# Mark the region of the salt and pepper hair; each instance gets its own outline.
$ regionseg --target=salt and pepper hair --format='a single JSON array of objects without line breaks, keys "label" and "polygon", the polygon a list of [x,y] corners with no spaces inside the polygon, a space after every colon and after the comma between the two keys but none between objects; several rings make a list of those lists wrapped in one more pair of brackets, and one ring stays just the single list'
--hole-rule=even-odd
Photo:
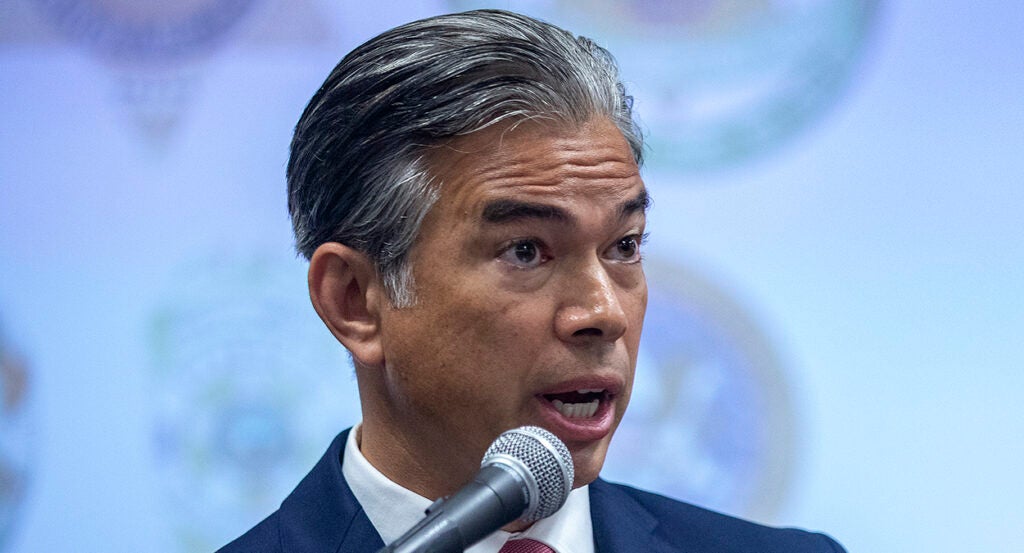
[{"label": "salt and pepper hair", "polygon": [[591,40],[520,14],[494,10],[481,10],[424,19],[392,29],[364,43],[342,59],[310,101],[296,126],[287,170],[288,200],[298,252],[309,259],[320,244],[337,241],[360,251],[373,260],[390,302],[400,308],[416,302],[408,256],[426,214],[440,194],[426,157],[431,149],[501,122],[513,124],[531,118],[580,125],[596,117],[606,117],[616,125],[626,139],[638,164],[642,156],[642,135],[632,115],[632,98],[624,91],[613,56]]}]

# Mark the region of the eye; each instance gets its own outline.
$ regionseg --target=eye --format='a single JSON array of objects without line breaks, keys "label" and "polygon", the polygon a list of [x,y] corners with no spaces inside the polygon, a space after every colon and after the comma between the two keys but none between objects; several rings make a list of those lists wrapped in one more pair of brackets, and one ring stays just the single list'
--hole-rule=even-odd
[{"label": "eye", "polygon": [[614,244],[609,253],[612,258],[618,261],[627,262],[636,262],[640,260],[640,247],[642,242],[646,237],[646,235],[631,235],[620,239]]},{"label": "eye", "polygon": [[506,247],[499,255],[499,259],[520,268],[535,268],[549,259],[541,252],[541,246],[536,240],[530,239],[521,239],[513,242]]}]

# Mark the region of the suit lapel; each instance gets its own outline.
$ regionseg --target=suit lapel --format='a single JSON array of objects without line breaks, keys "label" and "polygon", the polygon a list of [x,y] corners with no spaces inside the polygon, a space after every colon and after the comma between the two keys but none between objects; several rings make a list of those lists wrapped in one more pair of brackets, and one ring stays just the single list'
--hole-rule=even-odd
[{"label": "suit lapel", "polygon": [[[384,547],[384,543],[352,493],[342,474],[343,453],[348,431],[338,435],[322,458],[283,503],[279,511],[281,546],[284,553],[373,553]],[[596,553],[680,553],[658,536],[658,519],[627,493],[598,478],[589,487],[592,518]]]},{"label": "suit lapel", "polygon": [[282,504],[279,513],[282,550],[286,553],[321,553],[342,551],[346,553],[375,552],[385,545],[352,493],[344,478],[342,471],[343,453],[348,434],[347,430],[337,436],[329,449],[311,471]]},{"label": "suit lapel", "polygon": [[627,494],[601,479],[596,479],[589,487],[592,518],[596,553],[679,553],[657,535],[658,520],[645,508]]}]

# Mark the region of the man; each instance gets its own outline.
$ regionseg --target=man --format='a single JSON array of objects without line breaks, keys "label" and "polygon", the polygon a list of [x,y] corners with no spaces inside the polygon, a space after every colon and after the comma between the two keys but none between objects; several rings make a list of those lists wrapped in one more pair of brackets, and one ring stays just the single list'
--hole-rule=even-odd
[{"label": "man", "polygon": [[477,11],[422,20],[386,32],[346,55],[312,99],[296,127],[288,169],[289,203],[298,248],[308,259],[311,302],[328,328],[353,356],[364,420],[338,437],[325,456],[274,514],[221,551],[375,551],[416,523],[433,499],[451,494],[474,476],[486,447],[503,431],[528,424],[547,428],[568,445],[575,467],[575,489],[559,513],[531,525],[513,523],[469,550],[474,553],[497,552],[506,542],[565,553],[671,551],[829,552],[842,549],[827,537],[794,530],[770,529],[598,479],[609,443],[629,401],[647,296],[640,252],[649,198],[638,171],[643,143],[612,57],[593,42],[524,16],[501,11]]}]

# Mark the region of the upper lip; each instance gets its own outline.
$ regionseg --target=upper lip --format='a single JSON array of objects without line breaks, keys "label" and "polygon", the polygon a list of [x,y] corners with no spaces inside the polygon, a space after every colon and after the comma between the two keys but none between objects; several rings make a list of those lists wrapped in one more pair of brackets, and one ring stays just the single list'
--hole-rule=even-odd
[{"label": "upper lip", "polygon": [[566,393],[582,390],[602,390],[607,396],[617,396],[624,390],[624,378],[614,375],[588,375],[565,380],[553,385],[542,390],[537,395],[546,395]]}]

